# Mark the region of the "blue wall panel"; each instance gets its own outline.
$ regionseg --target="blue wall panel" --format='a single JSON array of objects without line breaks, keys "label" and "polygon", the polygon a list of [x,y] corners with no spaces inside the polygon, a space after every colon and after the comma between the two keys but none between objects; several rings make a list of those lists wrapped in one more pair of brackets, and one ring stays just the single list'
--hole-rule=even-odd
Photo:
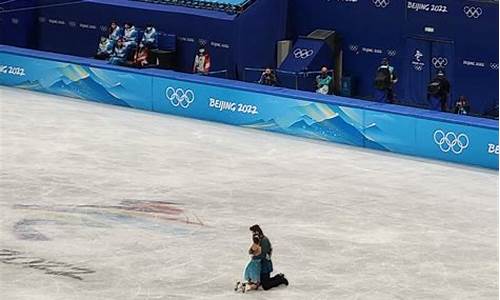
[{"label": "blue wall panel", "polygon": [[[498,24],[498,3],[483,1],[445,0],[420,0],[416,1],[400,0],[350,0],[326,1],[290,0],[289,36],[305,35],[315,29],[334,29],[341,35],[344,54],[344,74],[354,76],[358,79],[358,88],[359,96],[370,97],[373,93],[372,83],[375,71],[382,57],[389,57],[401,79],[411,65],[407,63],[412,57],[407,57],[406,40],[411,37],[431,41],[443,41],[454,44],[454,60],[449,63],[454,69],[451,75],[453,100],[462,95],[467,96],[471,103],[472,112],[480,114],[492,109],[498,104],[498,26],[493,24]],[[408,93],[406,84],[401,81],[396,86],[396,95],[404,103],[416,105],[424,103],[426,99],[403,99]]]},{"label": "blue wall panel", "polygon": [[188,117],[271,131],[315,139],[369,148],[497,169],[498,165],[498,122],[462,116],[457,116],[404,107],[380,104],[339,97],[329,97],[312,93],[293,91],[213,78],[153,70],[139,71],[97,63],[93,60],[33,51],[10,47],[0,46],[0,84],[44,92]]}]

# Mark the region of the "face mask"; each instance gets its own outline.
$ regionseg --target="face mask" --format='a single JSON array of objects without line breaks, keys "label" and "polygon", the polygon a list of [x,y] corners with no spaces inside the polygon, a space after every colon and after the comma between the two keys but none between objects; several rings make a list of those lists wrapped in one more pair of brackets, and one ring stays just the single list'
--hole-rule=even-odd
[{"label": "face mask", "polygon": [[201,54],[202,54],[206,51],[204,49],[200,49],[199,52]]}]

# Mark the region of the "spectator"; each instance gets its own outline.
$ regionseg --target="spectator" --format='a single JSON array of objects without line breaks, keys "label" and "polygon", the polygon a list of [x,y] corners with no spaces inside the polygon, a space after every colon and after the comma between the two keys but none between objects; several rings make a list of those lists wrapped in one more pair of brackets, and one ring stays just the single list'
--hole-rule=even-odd
[{"label": "spectator", "polygon": [[448,99],[450,92],[450,84],[445,76],[444,71],[440,69],[437,73],[436,77],[429,83],[428,88],[428,98],[431,110],[446,112],[448,110],[447,105]]},{"label": "spectator", "polygon": [[148,47],[147,47],[142,43],[140,43],[134,54],[133,60],[130,65],[133,67],[142,68],[151,65],[150,58],[150,52]]},{"label": "spectator", "polygon": [[470,111],[470,106],[468,100],[465,96],[460,96],[456,103],[454,111],[455,114],[466,115],[468,115]]},{"label": "spectator", "polygon": [[111,64],[118,65],[126,65],[126,62],[128,54],[128,50],[122,38],[120,38],[117,42],[116,46],[114,48],[113,54],[111,55],[109,63]]},{"label": "spectator", "polygon": [[124,32],[123,36],[124,42],[125,47],[129,49],[135,48],[137,46],[138,32],[133,24],[128,22],[129,23],[125,23],[124,28]]},{"label": "spectator", "polygon": [[275,74],[271,68],[266,68],[264,72],[262,73],[260,78],[258,82],[260,84],[270,86],[276,86],[277,84],[277,78]]},{"label": "spectator", "polygon": [[97,53],[94,58],[98,59],[105,60],[109,58],[113,52],[113,45],[112,41],[108,38],[104,36],[102,36],[98,47]]},{"label": "spectator", "polygon": [[209,74],[211,65],[210,56],[204,46],[201,46],[198,51],[198,52],[195,57],[194,62],[193,69],[193,73],[198,74],[207,75]]},{"label": "spectator", "polygon": [[112,21],[108,29],[108,36],[109,40],[113,43],[113,47],[115,42],[116,43],[117,40],[122,37],[122,31],[121,29],[115,21]]},{"label": "spectator", "polygon": [[394,86],[398,81],[398,79],[394,67],[389,64],[389,60],[386,58],[384,58],[381,63],[377,70],[374,82],[375,87],[376,91],[375,100],[378,102],[390,103],[394,103]]},{"label": "spectator", "polygon": [[149,48],[150,49],[157,49],[158,47],[158,35],[155,28],[154,28],[152,24],[148,24],[145,29],[141,41],[145,47]]},{"label": "spectator", "polygon": [[332,76],[328,75],[328,68],[324,65],[321,69],[320,73],[317,77],[316,75],[315,83],[316,93],[324,94],[325,95],[330,94],[331,90],[331,87],[333,79]]}]

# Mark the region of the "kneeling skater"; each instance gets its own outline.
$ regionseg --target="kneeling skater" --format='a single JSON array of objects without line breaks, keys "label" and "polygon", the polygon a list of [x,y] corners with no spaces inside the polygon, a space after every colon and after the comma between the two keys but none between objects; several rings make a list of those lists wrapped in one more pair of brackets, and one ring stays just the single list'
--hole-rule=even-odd
[{"label": "kneeling skater", "polygon": [[261,253],[260,239],[259,235],[255,234],[252,238],[253,242],[249,250],[249,253],[251,257],[245,268],[244,273],[244,283],[238,282],[235,290],[241,289],[243,293],[249,290],[257,290],[260,284],[261,263],[261,259],[258,257]]}]

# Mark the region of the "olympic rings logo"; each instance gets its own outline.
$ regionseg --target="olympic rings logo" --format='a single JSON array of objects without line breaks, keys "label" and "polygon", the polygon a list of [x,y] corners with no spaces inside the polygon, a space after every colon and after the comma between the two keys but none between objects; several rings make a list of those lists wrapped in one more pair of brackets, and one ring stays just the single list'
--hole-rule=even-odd
[{"label": "olympic rings logo", "polygon": [[393,49],[389,49],[391,50],[387,50],[387,55],[392,57],[397,55],[397,51]]},{"label": "olympic rings logo", "polygon": [[373,4],[378,8],[386,8],[389,4],[390,6],[390,0],[373,0]]},{"label": "olympic rings logo", "polygon": [[477,19],[482,15],[483,11],[481,7],[468,6],[464,6],[463,10],[465,14],[468,18],[473,18]]},{"label": "olympic rings logo", "polygon": [[183,108],[188,108],[190,104],[194,102],[195,98],[193,91],[188,89],[186,90],[179,88],[176,89],[172,87],[168,87],[165,93],[166,97],[174,107],[176,107],[180,106]]},{"label": "olympic rings logo", "polygon": [[423,71],[423,69],[424,65],[420,65],[417,64],[413,65],[415,70],[418,71]]},{"label": "olympic rings logo", "polygon": [[294,57],[297,59],[305,59],[313,55],[315,50],[309,49],[296,48],[293,52]]},{"label": "olympic rings logo", "polygon": [[497,63],[490,63],[490,68],[494,70],[499,70],[499,64]]},{"label": "olympic rings logo", "polygon": [[448,59],[443,57],[433,57],[432,59],[432,63],[436,69],[444,69],[448,64]]},{"label": "olympic rings logo", "polygon": [[458,155],[462,153],[469,145],[469,139],[467,135],[462,133],[457,135],[456,133],[452,132],[445,133],[441,130],[436,130],[433,135],[434,141],[439,147],[441,151],[445,153],[452,152]]},{"label": "olympic rings logo", "polygon": [[352,44],[350,45],[349,46],[349,50],[354,52],[358,51],[359,47],[360,46]]}]

